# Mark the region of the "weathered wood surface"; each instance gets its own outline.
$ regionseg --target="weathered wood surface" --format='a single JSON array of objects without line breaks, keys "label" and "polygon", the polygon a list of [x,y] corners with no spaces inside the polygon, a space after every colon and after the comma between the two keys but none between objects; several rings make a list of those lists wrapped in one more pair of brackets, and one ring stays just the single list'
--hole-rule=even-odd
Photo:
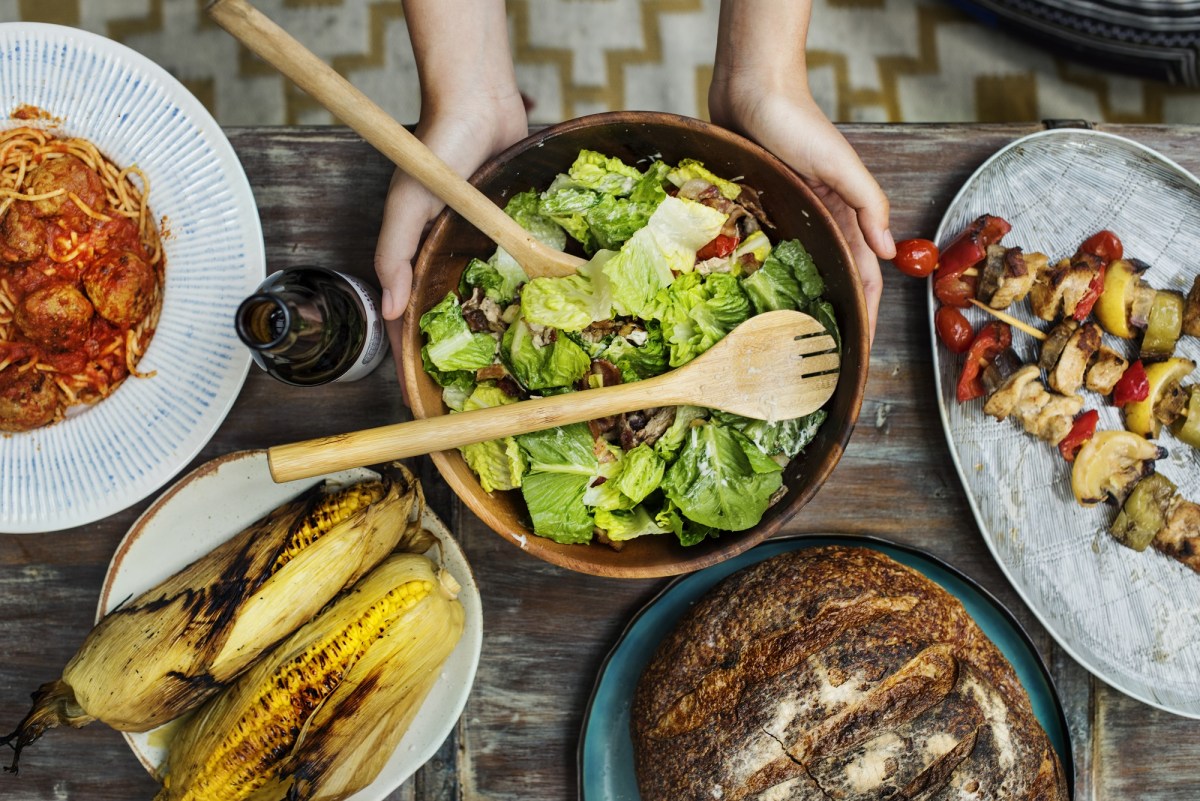
[{"label": "weathered wood surface", "polygon": [[[1135,702],[1094,679],[1056,646],[1006,582],[979,535],[952,464],[935,408],[924,286],[889,269],[863,413],[845,456],[820,495],[786,526],[786,533],[839,532],[873,534],[922,548],[958,567],[1001,599],[1028,630],[1050,666],[1066,707],[1074,741],[1078,800],[1196,799],[1200,782],[1200,724]],[[665,584],[665,580],[625,581],[577,575],[527,557],[487,529],[455,500],[424,458],[412,462],[423,475],[432,506],[456,533],[472,562],[484,599],[485,635],[478,675],[465,712],[437,757],[391,797],[395,799],[563,799],[577,796],[576,753],[581,722],[599,666],[631,616]],[[371,278],[372,254],[391,165],[345,129],[308,129],[233,129],[228,132],[249,176],[261,212],[269,269],[312,262]],[[97,524],[41,535],[0,535],[0,729],[10,729],[24,713],[29,693],[41,682],[55,677],[90,627],[109,556],[150,498]],[[961,183],[995,150],[1040,125],[957,126],[849,126],[844,129],[892,199],[892,229],[897,238],[931,234]],[[407,419],[391,363],[359,383],[311,389],[286,388],[254,369],[225,423],[192,466],[222,454]],[[53,731],[23,756],[20,776],[0,775],[0,798],[16,800],[152,798],[156,788],[115,732],[96,723],[79,731]],[[1109,128],[1127,134],[1200,173],[1200,128]]]}]

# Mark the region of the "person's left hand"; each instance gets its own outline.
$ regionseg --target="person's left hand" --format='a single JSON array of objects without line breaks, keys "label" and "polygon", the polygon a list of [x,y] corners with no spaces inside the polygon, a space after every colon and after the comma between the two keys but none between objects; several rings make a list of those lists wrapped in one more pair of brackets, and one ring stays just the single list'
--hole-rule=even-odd
[{"label": "person's left hand", "polygon": [[847,141],[822,112],[804,86],[799,84],[787,93],[763,93],[761,85],[755,91],[714,83],[710,98],[711,115],[714,122],[747,135],[787,163],[801,175],[828,209],[846,238],[863,285],[869,320],[870,337],[874,338],[882,290],[882,278],[879,259],[892,259],[895,254],[895,244],[889,229],[889,200]]}]

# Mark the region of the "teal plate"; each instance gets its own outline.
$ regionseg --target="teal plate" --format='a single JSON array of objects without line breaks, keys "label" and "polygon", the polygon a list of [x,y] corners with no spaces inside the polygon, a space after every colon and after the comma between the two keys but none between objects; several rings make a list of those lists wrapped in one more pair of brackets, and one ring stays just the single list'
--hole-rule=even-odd
[{"label": "teal plate", "polygon": [[719,564],[676,579],[634,616],[602,665],[585,714],[579,748],[579,797],[585,801],[641,801],[635,781],[629,723],[631,702],[637,681],[661,640],[669,634],[680,617],[709,589],[735,571],[787,551],[829,545],[859,546],[877,550],[925,575],[957,598],[973,619],[1010,662],[1030,698],[1034,712],[1058,754],[1065,771],[1069,797],[1074,797],[1074,766],[1067,724],[1053,682],[1033,643],[1015,618],[987,591],[958,570],[923,551],[871,537],[833,535],[776,538]]}]

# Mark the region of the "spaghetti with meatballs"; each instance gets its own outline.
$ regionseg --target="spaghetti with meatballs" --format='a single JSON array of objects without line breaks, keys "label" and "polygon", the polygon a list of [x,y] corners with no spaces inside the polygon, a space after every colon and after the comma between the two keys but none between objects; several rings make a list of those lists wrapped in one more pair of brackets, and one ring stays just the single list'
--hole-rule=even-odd
[{"label": "spaghetti with meatballs", "polygon": [[136,167],[117,168],[86,139],[59,137],[27,126],[0,132],[0,431],[25,431],[59,421],[71,405],[95,402],[109,395],[128,375],[143,376],[135,367],[154,333],[161,307],[164,265],[160,234],[147,206],[148,180]]}]

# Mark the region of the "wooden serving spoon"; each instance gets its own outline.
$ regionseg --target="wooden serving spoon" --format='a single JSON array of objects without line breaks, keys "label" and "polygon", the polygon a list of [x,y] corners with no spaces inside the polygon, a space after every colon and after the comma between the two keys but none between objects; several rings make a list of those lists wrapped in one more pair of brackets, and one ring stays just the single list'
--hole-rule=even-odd
[{"label": "wooden serving spoon", "polygon": [[817,410],[832,396],[837,384],[840,361],[835,342],[821,323],[803,312],[782,310],[757,315],[742,323],[705,353],[678,369],[646,380],[524,401],[508,405],[445,415],[268,448],[268,468],[277,483],[383,462],[646,408],[687,404],[713,408],[761,420],[783,420],[802,416]]},{"label": "wooden serving spoon", "polygon": [[275,67],[406,172],[513,256],[529,277],[572,275],[584,261],[578,257],[558,251],[541,243],[471,184],[460,176],[403,126],[323,61],[245,0],[210,0],[206,9],[213,19],[243,44]]}]

